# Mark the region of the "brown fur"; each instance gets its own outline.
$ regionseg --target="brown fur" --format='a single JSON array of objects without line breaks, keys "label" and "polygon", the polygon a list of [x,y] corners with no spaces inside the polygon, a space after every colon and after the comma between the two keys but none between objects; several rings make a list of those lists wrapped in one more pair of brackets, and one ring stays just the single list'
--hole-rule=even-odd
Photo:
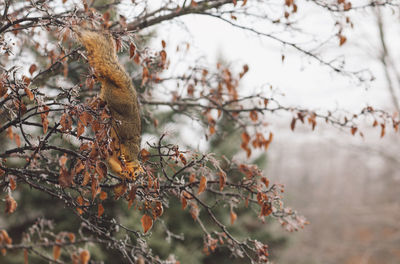
[{"label": "brown fur", "polygon": [[101,87],[100,98],[106,102],[111,113],[112,121],[111,137],[112,141],[111,146],[113,153],[107,160],[111,170],[115,172],[124,178],[129,178],[134,180],[139,172],[143,172],[138,160],[138,156],[140,149],[141,123],[137,95],[130,78],[123,67],[119,64],[116,52],[115,42],[112,37],[108,32],[100,31],[96,31],[79,28],[74,30],[80,43],[82,43],[87,52],[89,63],[94,70],[96,77],[101,81]]}]

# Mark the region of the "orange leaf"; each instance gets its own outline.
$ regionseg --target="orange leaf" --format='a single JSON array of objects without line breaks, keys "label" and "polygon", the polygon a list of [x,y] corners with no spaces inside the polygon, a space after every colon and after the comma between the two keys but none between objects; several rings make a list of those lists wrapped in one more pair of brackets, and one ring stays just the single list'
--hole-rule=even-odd
[{"label": "orange leaf", "polygon": [[147,231],[151,228],[153,224],[153,220],[152,219],[149,215],[146,214],[145,213],[141,219],[142,226],[145,234],[146,232],[147,234]]},{"label": "orange leaf", "polygon": [[162,48],[165,48],[166,47],[166,43],[163,39],[161,42],[162,46]]},{"label": "orange leaf", "polygon": [[84,125],[83,124],[83,123],[78,121],[77,124],[77,137],[79,137],[84,133],[85,129]]},{"label": "orange leaf", "polygon": [[120,184],[114,187],[115,200],[116,199],[117,199],[123,195],[127,190],[127,185],[123,183],[121,184]]},{"label": "orange leaf", "polygon": [[6,201],[5,212],[9,214],[13,213],[16,209],[17,207],[17,203],[11,195],[7,195],[6,197]]},{"label": "orange leaf", "polygon": [[356,134],[354,133],[356,133],[358,128],[356,127],[352,127],[351,130],[351,134],[354,135]]},{"label": "orange leaf", "polygon": [[24,88],[24,89],[30,100],[31,102],[34,98],[34,95],[33,94],[29,88]]},{"label": "orange leaf", "polygon": [[182,195],[181,199],[182,207],[182,211],[183,209],[184,211],[187,206],[187,201]]},{"label": "orange leaf", "polygon": [[145,162],[149,159],[150,153],[150,152],[145,149],[143,149],[140,151],[140,155],[141,157],[143,162]]},{"label": "orange leaf", "polygon": [[21,145],[21,141],[19,135],[15,133],[14,136],[14,140],[17,146],[20,147]]},{"label": "orange leaf", "polygon": [[262,177],[261,180],[264,184],[266,187],[267,189],[269,185],[269,180],[265,177]]},{"label": "orange leaf", "polygon": [[380,136],[381,138],[385,136],[385,124],[381,124],[381,135]]},{"label": "orange leaf", "polygon": [[16,182],[14,176],[9,176],[9,179],[10,187],[12,191],[15,190],[17,185],[16,186]]},{"label": "orange leaf", "polygon": [[237,218],[237,214],[232,210],[231,209],[230,214],[231,225],[233,225]]},{"label": "orange leaf", "polygon": [[90,252],[87,250],[83,250],[80,254],[80,264],[88,264],[88,263],[90,259]]},{"label": "orange leaf", "polygon": [[198,194],[199,194],[205,191],[207,184],[207,178],[204,176],[202,176],[200,180],[200,186],[199,184]]},{"label": "orange leaf", "polygon": [[215,132],[215,126],[211,126],[210,125],[209,130],[210,135],[213,135]]},{"label": "orange leaf", "polygon": [[37,69],[37,66],[34,64],[32,64],[29,69],[29,73],[32,75]]},{"label": "orange leaf", "polygon": [[[58,260],[61,254],[61,247],[57,245],[54,245],[53,248],[53,254],[54,260]],[[61,241],[57,240],[55,241],[58,243]]]},{"label": "orange leaf", "polygon": [[220,171],[219,173],[218,171],[219,177],[219,183],[220,191],[222,191],[226,183],[226,173],[222,171]]},{"label": "orange leaf", "polygon": [[258,115],[256,111],[254,110],[250,112],[250,117],[252,121],[256,122],[258,119]]},{"label": "orange leaf", "polygon": [[106,192],[102,191],[101,192],[99,196],[100,200],[103,200],[107,199],[107,195],[108,196]]},{"label": "orange leaf", "polygon": [[132,58],[135,54],[136,48],[135,44],[131,42],[130,45],[130,58]]},{"label": "orange leaf", "polygon": [[72,243],[75,242],[75,234],[73,233],[68,233],[67,235],[69,239]]},{"label": "orange leaf", "polygon": [[296,122],[297,119],[293,118],[291,122],[291,125],[290,126],[292,131],[294,131]]},{"label": "orange leaf", "polygon": [[243,132],[241,135],[242,142],[246,145],[247,145],[250,140],[250,137],[248,133],[247,132]]},{"label": "orange leaf", "polygon": [[103,205],[99,203],[98,206],[98,217],[99,217],[104,213],[104,209]]},{"label": "orange leaf", "polygon": [[100,180],[106,177],[107,175],[107,167],[104,162],[100,161],[97,161],[96,163],[96,167],[95,169],[99,176],[99,180]]},{"label": "orange leaf", "polygon": [[347,38],[345,36],[339,35],[339,45],[341,46],[346,42]]},{"label": "orange leaf", "polygon": [[24,264],[28,264],[28,250],[26,249],[24,249]]}]

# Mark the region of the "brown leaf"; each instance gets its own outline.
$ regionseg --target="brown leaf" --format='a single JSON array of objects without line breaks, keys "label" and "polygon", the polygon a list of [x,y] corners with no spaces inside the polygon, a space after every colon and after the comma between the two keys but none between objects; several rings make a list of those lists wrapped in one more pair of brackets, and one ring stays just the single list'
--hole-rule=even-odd
[{"label": "brown leaf", "polygon": [[185,197],[181,196],[182,210],[186,210],[185,209],[187,206],[187,201]]},{"label": "brown leaf", "polygon": [[200,180],[200,186],[199,184],[198,194],[200,194],[205,191],[207,184],[207,178],[204,176],[202,176]]},{"label": "brown leaf", "polygon": [[74,175],[71,173],[65,168],[60,168],[59,183],[61,187],[65,188],[70,186],[74,183],[73,182]]},{"label": "brown leaf", "polygon": [[115,197],[116,200],[120,198],[122,195],[126,193],[127,189],[127,185],[123,183],[121,183],[114,187],[114,191]]},{"label": "brown leaf", "polygon": [[85,186],[89,183],[91,176],[90,178],[90,173],[87,171],[85,171],[84,174],[84,178],[81,185],[84,186]]},{"label": "brown leaf", "polygon": [[17,207],[17,203],[12,196],[8,194],[5,199],[6,203],[5,208],[5,212],[9,214],[13,213],[15,211]]},{"label": "brown leaf", "polygon": [[341,35],[339,35],[339,45],[341,46],[346,42],[347,38],[345,36]]},{"label": "brown leaf", "polygon": [[220,191],[222,191],[226,183],[226,173],[222,171],[220,171],[219,173],[218,171],[219,179],[219,185]]},{"label": "brown leaf", "polygon": [[[54,245],[53,248],[53,256],[54,260],[58,260],[61,254],[61,247],[57,245]],[[59,243],[61,241],[57,240],[55,241]]]},{"label": "brown leaf", "polygon": [[269,186],[269,181],[266,177],[262,177],[261,180],[264,184],[266,187],[267,189]]},{"label": "brown leaf", "polygon": [[19,135],[15,133],[14,136],[14,140],[17,146],[20,147],[21,145],[21,141]]},{"label": "brown leaf", "polygon": [[161,42],[163,50],[164,48],[165,50],[166,44],[166,43],[163,39]]},{"label": "brown leaf", "polygon": [[156,219],[156,217],[160,217],[163,213],[163,207],[161,202],[156,202],[156,205],[154,209],[153,210],[153,215]]},{"label": "brown leaf", "polygon": [[152,219],[149,215],[146,214],[145,213],[141,219],[142,227],[144,231],[144,233],[148,233],[146,232],[151,228],[153,224],[153,220]]},{"label": "brown leaf", "polygon": [[79,137],[84,133],[85,129],[84,125],[83,124],[83,123],[78,121],[77,124],[77,137]]},{"label": "brown leaf", "polygon": [[356,127],[351,127],[351,134],[354,135],[355,135],[356,131],[357,133],[358,128]]},{"label": "brown leaf", "polygon": [[99,217],[104,213],[104,209],[103,205],[99,203],[98,206],[98,217]]},{"label": "brown leaf", "polygon": [[258,119],[258,115],[256,111],[254,110],[250,112],[250,117],[252,121],[256,122]]},{"label": "brown leaf", "polygon": [[70,131],[72,128],[72,119],[70,115],[66,113],[65,113],[61,116],[60,123],[62,127],[61,131]]},{"label": "brown leaf", "polygon": [[24,249],[24,264],[28,264],[28,250],[26,249]]},{"label": "brown leaf", "polygon": [[105,163],[101,161],[97,161],[96,163],[96,167],[95,169],[97,173],[99,176],[99,181],[100,181],[107,176],[107,167]]},{"label": "brown leaf", "polygon": [[11,126],[7,128],[7,135],[10,140],[13,140],[14,136],[14,134],[12,130],[12,127]]},{"label": "brown leaf", "polygon": [[10,175],[9,178],[10,188],[12,191],[16,189],[17,183],[16,185],[15,177]]},{"label": "brown leaf", "polygon": [[107,199],[108,196],[106,192],[102,191],[101,191],[99,196],[100,200],[104,200]]},{"label": "brown leaf", "polygon": [[130,52],[129,50],[130,58],[131,58],[135,55],[136,49],[136,48],[135,44],[131,42],[130,45]]},{"label": "brown leaf", "polygon": [[142,149],[140,152],[140,157],[141,157],[143,162],[145,162],[149,159],[150,155],[150,152],[145,149]]},{"label": "brown leaf", "polygon": [[88,264],[90,259],[90,252],[87,250],[83,250],[80,254],[80,264]]},{"label": "brown leaf", "polygon": [[242,142],[246,145],[247,145],[250,140],[250,137],[248,133],[247,132],[243,132],[241,135]]},{"label": "brown leaf", "polygon": [[28,96],[28,97],[31,102],[34,98],[34,96],[32,92],[29,88],[24,88],[25,91]]},{"label": "brown leaf", "polygon": [[291,122],[291,125],[290,126],[292,131],[294,131],[296,123],[296,120],[298,119],[293,118]]},{"label": "brown leaf", "polygon": [[75,242],[75,234],[70,232],[70,233],[67,234],[69,240],[73,243]]},{"label": "brown leaf", "polygon": [[385,136],[385,124],[381,124],[381,132],[380,136],[381,138]]},{"label": "brown leaf", "polygon": [[237,218],[237,214],[231,209],[230,213],[230,217],[231,225],[233,225]]},{"label": "brown leaf", "polygon": [[34,64],[32,64],[29,69],[29,73],[32,75],[37,69],[37,66]]}]

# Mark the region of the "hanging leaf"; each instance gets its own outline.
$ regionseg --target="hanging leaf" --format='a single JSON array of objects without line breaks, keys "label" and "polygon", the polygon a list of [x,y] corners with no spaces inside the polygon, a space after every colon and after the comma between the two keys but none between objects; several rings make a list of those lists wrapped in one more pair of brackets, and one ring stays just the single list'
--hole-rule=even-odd
[{"label": "hanging leaf", "polygon": [[99,203],[98,206],[98,216],[99,218],[102,214],[103,216],[104,210],[104,209],[103,205]]},{"label": "hanging leaf", "polygon": [[141,219],[142,227],[144,231],[144,233],[147,233],[150,228],[151,228],[153,224],[153,220],[152,219],[149,215],[145,214],[144,214]]},{"label": "hanging leaf", "polygon": [[204,176],[202,176],[200,180],[200,186],[199,184],[198,194],[200,194],[205,191],[207,184],[207,178]]},{"label": "hanging leaf", "polygon": [[13,211],[14,213],[17,207],[17,203],[14,198],[10,195],[8,194],[5,199],[6,204],[5,207],[5,212],[9,214],[13,213]]},{"label": "hanging leaf", "polygon": [[[53,248],[53,256],[54,260],[58,260],[61,254],[61,247],[58,245],[54,245]],[[56,242],[56,243],[60,243],[61,241],[57,239]]]},{"label": "hanging leaf", "polygon": [[234,209],[231,209],[230,214],[231,225],[233,225],[237,218],[237,214],[232,210]]},{"label": "hanging leaf", "polygon": [[37,70],[37,66],[34,64],[32,64],[29,69],[29,70],[30,75],[34,75],[32,74]]},{"label": "hanging leaf", "polygon": [[80,257],[80,264],[88,264],[90,259],[90,252],[87,250],[83,250],[80,254],[79,259]]},{"label": "hanging leaf", "polygon": [[136,48],[135,44],[131,42],[130,45],[130,50],[129,55],[130,53],[130,58],[131,58],[135,55],[136,49]]}]

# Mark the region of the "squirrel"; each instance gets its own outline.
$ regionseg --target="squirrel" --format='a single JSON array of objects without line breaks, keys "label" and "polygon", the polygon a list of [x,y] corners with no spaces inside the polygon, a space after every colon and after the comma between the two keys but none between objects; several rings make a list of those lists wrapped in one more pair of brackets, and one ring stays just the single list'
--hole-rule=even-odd
[{"label": "squirrel", "polygon": [[79,27],[74,27],[73,30],[76,33],[77,39],[86,49],[89,64],[94,70],[96,77],[101,83],[100,99],[105,101],[110,111],[112,122],[111,133],[111,145],[112,153],[107,159],[108,166],[123,179],[127,178],[134,181],[138,175],[144,172],[138,160],[138,155],[140,151],[141,123],[137,94],[131,79],[123,67],[118,61],[115,42],[111,34],[107,31],[86,29]]}]

